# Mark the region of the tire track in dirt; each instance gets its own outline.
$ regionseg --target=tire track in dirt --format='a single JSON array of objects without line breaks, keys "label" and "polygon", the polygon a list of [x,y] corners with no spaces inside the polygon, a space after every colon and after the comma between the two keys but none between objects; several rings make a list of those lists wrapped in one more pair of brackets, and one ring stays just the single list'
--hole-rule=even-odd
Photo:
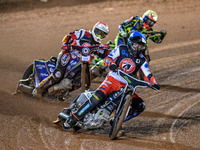
[{"label": "tire track in dirt", "polygon": [[151,49],[151,52],[157,52],[166,50],[173,49],[181,47],[184,47],[192,45],[200,44],[200,39],[195,39],[197,40],[188,41],[184,42],[174,43],[166,45],[164,45],[161,47],[159,47]]},{"label": "tire track in dirt", "polygon": [[[168,67],[172,67],[176,65],[179,67],[182,65],[185,65],[182,63],[187,63],[189,62],[185,59],[189,59],[192,61],[195,61],[196,60],[196,57],[198,57],[200,54],[200,52],[192,52],[194,53],[184,54],[180,55],[171,57],[166,57],[161,59],[153,60],[151,63],[151,65],[153,65],[152,69],[153,68],[158,68],[158,70],[161,65],[165,68],[162,69],[167,69]],[[190,58],[194,58],[195,60],[191,60],[192,59]],[[169,64],[172,66],[167,66],[166,64],[170,65]],[[179,63],[179,64],[177,63],[178,61]]]},{"label": "tire track in dirt", "polygon": [[[172,57],[169,58],[167,57],[153,61],[151,62],[152,67],[157,69],[156,71],[162,74],[163,70],[162,66],[165,66],[166,70],[171,68],[174,69],[174,73],[167,75],[169,76],[160,83],[161,87],[161,92],[141,92],[146,94],[142,95],[143,96],[150,101],[154,101],[154,104],[152,108],[148,108],[152,111],[159,111],[163,113],[163,118],[159,118],[154,127],[158,131],[154,130],[155,135],[154,139],[162,139],[162,141],[167,141],[167,140],[171,141],[172,132],[174,128],[174,122],[181,119],[181,114],[188,110],[194,106],[199,103],[199,95],[200,89],[194,87],[197,85],[200,85],[200,81],[198,80],[198,76],[200,69],[200,67],[195,65],[194,67],[186,68],[181,66],[185,66],[190,60],[192,57],[192,63],[199,63],[199,58],[200,52],[192,52],[194,53],[185,54]],[[169,129],[169,136],[166,130],[163,134],[159,129],[164,125],[167,120],[171,125]],[[174,141],[174,148],[176,148],[178,143]],[[194,96],[193,101],[187,101]],[[179,126],[175,131],[179,130],[182,126]],[[199,147],[198,143],[196,146],[193,145],[192,147]],[[173,66],[177,66],[176,70]],[[167,82],[167,85],[162,83]],[[174,112],[169,111],[172,109]],[[188,77],[186,81],[185,77]],[[169,94],[170,91],[170,96]],[[162,99],[163,96],[163,101]]]},{"label": "tire track in dirt", "polygon": [[[98,3],[94,5],[88,5],[73,7],[59,7],[48,9],[38,9],[25,12],[24,11],[1,14],[2,40],[2,65],[1,69],[2,77],[1,105],[1,120],[0,145],[0,149],[40,149],[61,150],[67,149],[71,150],[84,149],[90,150],[119,149],[129,150],[130,149],[144,150],[167,149],[193,149],[194,147],[187,143],[187,139],[183,143],[179,138],[182,132],[187,134],[188,130],[181,129],[189,117],[188,112],[194,113],[193,109],[199,106],[198,100],[199,84],[199,60],[200,56],[199,51],[199,29],[195,25],[199,24],[198,15],[198,8],[199,0],[186,1],[168,0],[161,1],[156,0],[147,3],[132,1],[109,1],[109,3]],[[96,133],[99,135],[84,133],[73,133],[65,131],[61,128],[51,124],[51,120],[55,119],[58,112],[70,102],[80,91],[73,91],[66,103],[60,104],[55,102],[41,101],[27,97],[13,97],[8,94],[13,87],[13,83],[16,82],[16,76],[20,78],[24,67],[23,65],[37,55],[33,52],[39,53],[33,48],[36,46],[42,50],[47,48],[49,53],[55,52],[57,48],[52,42],[47,43],[45,39],[49,41],[55,40],[60,41],[63,35],[63,27],[66,32],[78,27],[88,27],[99,19],[108,22],[111,28],[110,37],[114,38],[117,31],[116,25],[120,23],[132,14],[142,14],[150,6],[154,7],[159,16],[159,25],[168,31],[167,38],[163,41],[170,44],[163,43],[150,50],[155,58],[150,63],[151,70],[161,87],[160,92],[155,92],[150,89],[141,90],[142,94],[138,94],[145,98],[144,99],[147,105],[146,111],[126,124],[129,134],[115,141],[108,140],[108,135],[103,133]],[[193,135],[200,132],[192,129],[200,124],[192,124],[190,121],[187,127],[192,131],[196,131]],[[72,19],[70,15],[66,16],[72,11],[76,11]],[[170,130],[172,127],[172,138],[175,143],[170,140]],[[13,74],[10,77],[10,82],[6,81],[8,74]],[[195,96],[192,100],[193,104],[189,102],[191,96]],[[137,9],[131,9],[133,5],[137,5]],[[179,22],[185,19],[184,25]],[[98,8],[104,10],[100,14]],[[90,16],[89,22],[84,21]],[[182,119],[185,121],[183,125],[181,123]],[[107,11],[108,7],[114,8]],[[195,24],[190,23],[195,19]],[[184,42],[175,43],[178,41],[188,41]],[[188,139],[195,139],[189,136]],[[194,48],[191,53],[190,48]],[[186,83],[190,87],[185,87]],[[199,148],[198,143],[194,143]],[[31,55],[26,56],[27,52]],[[169,112],[172,108],[173,112]]]},{"label": "tire track in dirt", "polygon": [[[173,144],[174,142],[174,148],[177,149],[177,143],[179,142],[173,139],[173,134],[179,132],[183,132],[184,134],[184,131],[182,131],[183,126],[180,125],[182,124],[176,124],[177,120],[181,120],[183,119],[182,115],[187,111],[191,109],[196,105],[199,103],[200,91],[200,89],[196,88],[193,88],[197,85],[200,85],[200,81],[198,80],[198,76],[200,69],[200,67],[196,66],[196,67],[184,69],[185,68],[180,66],[184,66],[184,63],[179,63],[178,66],[178,73],[173,73],[166,79],[168,83],[171,87],[175,87],[173,89],[169,88],[160,94],[160,96],[168,98],[166,99],[168,100],[160,103],[158,102],[159,106],[164,106],[159,109],[161,109],[165,110],[167,116],[178,116],[167,123],[172,122],[171,127],[169,131],[169,135],[163,134],[165,135],[162,134],[157,138],[160,139],[164,138],[164,140],[169,139]],[[189,59],[194,57],[198,57],[200,53],[198,52],[192,52],[194,53],[186,54],[172,57],[168,58],[170,59],[164,58],[165,61],[161,60],[163,59],[157,61],[157,62],[161,61],[165,63],[171,62],[171,64],[177,64],[176,61],[178,62],[183,59],[183,62],[188,62]],[[200,147],[199,143],[197,142],[195,146],[195,144],[191,144],[190,138],[184,140],[187,142],[191,147],[195,148]],[[175,93],[175,96],[173,93],[169,96],[167,95],[171,89],[172,93],[174,89],[180,91],[178,89],[182,89],[183,92],[179,93]],[[162,119],[158,121],[158,125],[162,127],[164,121],[165,123],[166,119]],[[195,135],[197,137],[199,133],[194,133],[194,137]],[[168,68],[172,68],[175,66],[171,65],[170,67],[165,67]],[[196,60],[192,63],[198,62],[198,59],[194,59]],[[153,99],[155,99],[157,95],[155,94]],[[170,103],[172,103],[171,108],[170,110]],[[193,126],[193,124],[189,124],[189,126]],[[172,102],[174,101],[178,101],[176,103]],[[186,79],[185,81],[185,77],[189,77]],[[188,120],[190,120],[189,117]],[[160,107],[155,107],[158,108]]]},{"label": "tire track in dirt", "polygon": [[[174,131],[172,130],[180,130],[181,126],[177,129],[176,124],[179,119],[180,119],[181,121],[182,117],[183,114],[194,106],[198,104],[199,102],[200,104],[200,94],[196,94],[198,95],[194,95],[193,97],[190,97],[190,101],[183,103],[184,104],[179,103],[176,105],[170,110],[169,109],[169,113],[173,113],[171,114],[179,116],[177,118],[177,119],[174,120],[170,129],[170,140],[172,143],[176,143],[174,142],[176,141],[173,134]],[[189,138],[188,140],[190,140]]]}]

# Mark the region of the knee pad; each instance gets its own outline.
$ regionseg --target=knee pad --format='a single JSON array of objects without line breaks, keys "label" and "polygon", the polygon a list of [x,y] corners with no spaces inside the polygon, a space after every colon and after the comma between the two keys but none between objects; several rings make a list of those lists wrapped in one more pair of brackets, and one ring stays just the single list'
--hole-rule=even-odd
[{"label": "knee pad", "polygon": [[58,82],[62,79],[64,75],[63,72],[56,68],[53,73],[52,75],[55,81]]},{"label": "knee pad", "polygon": [[132,102],[130,106],[130,108],[128,112],[128,114],[125,118],[124,121],[126,121],[130,120],[130,119],[135,117],[142,113],[143,112],[145,108],[145,104],[143,100],[139,97],[138,97],[136,98],[132,101]]},{"label": "knee pad", "polygon": [[106,96],[105,95],[101,90],[97,90],[92,96],[90,99],[90,103],[93,105],[97,105],[98,104],[104,100],[105,100]]},{"label": "knee pad", "polygon": [[137,110],[137,111],[139,114],[144,111],[145,107],[145,104],[143,100],[139,97],[138,97],[133,100],[132,101],[131,106],[133,110]]}]

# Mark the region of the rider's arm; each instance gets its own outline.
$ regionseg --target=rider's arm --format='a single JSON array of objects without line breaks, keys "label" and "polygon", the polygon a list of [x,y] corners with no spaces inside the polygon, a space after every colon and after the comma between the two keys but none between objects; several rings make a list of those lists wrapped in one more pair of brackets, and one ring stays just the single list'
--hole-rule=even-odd
[{"label": "rider's arm", "polygon": [[156,81],[154,77],[151,73],[149,69],[147,61],[145,61],[142,65],[140,69],[141,69],[144,75],[144,79],[148,82],[155,88],[158,90],[160,89],[160,88]]},{"label": "rider's arm", "polygon": [[109,55],[110,51],[107,49],[109,49],[109,45],[107,44],[100,44],[99,48],[96,52],[99,58],[100,57],[102,59],[103,59],[107,56]]},{"label": "rider's arm", "polygon": [[72,32],[70,32],[67,36],[66,34],[62,41],[62,47],[61,48],[65,50],[69,50],[70,48],[70,46],[72,43],[76,45],[80,45],[81,44],[77,43],[78,39],[81,39],[84,35],[85,33],[86,35],[86,31],[83,29],[79,29],[81,30],[76,30]]},{"label": "rider's arm", "polygon": [[[149,39],[150,39],[154,42],[157,43],[161,43],[166,35],[168,33],[164,30],[162,30],[161,33],[150,36]],[[158,32],[154,30],[154,31],[151,32]]]},{"label": "rider's arm", "polygon": [[120,56],[120,53],[119,46],[117,47],[111,51],[109,55],[104,59],[104,62],[105,66],[109,67],[109,65],[114,64],[115,64],[116,59]]},{"label": "rider's arm", "polygon": [[71,32],[69,34],[65,35],[62,41],[62,45],[61,49],[65,50],[69,50],[70,48],[71,43],[72,45],[73,40],[71,36],[73,34],[74,34],[75,31]]}]

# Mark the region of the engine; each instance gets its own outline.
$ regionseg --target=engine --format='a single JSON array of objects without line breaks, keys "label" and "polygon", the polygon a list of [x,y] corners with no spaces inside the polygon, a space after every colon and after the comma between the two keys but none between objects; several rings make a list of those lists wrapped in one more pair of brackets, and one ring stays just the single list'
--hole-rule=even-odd
[{"label": "engine", "polygon": [[[80,125],[81,127],[85,129],[92,129],[101,127],[104,123],[108,121],[110,113],[107,109],[103,108],[99,108],[98,110],[94,110],[94,111],[87,114],[85,116],[83,119],[82,125],[81,123]],[[87,91],[83,93],[79,96],[79,97],[76,102],[76,106],[81,106],[85,101],[91,97],[94,92],[95,91]]]},{"label": "engine", "polygon": [[83,120],[83,125],[84,123],[83,127],[86,129],[91,129],[98,128],[102,127],[105,122],[108,122],[110,113],[107,109],[103,108],[104,109],[100,109],[95,113],[89,113],[86,115],[85,116]]}]

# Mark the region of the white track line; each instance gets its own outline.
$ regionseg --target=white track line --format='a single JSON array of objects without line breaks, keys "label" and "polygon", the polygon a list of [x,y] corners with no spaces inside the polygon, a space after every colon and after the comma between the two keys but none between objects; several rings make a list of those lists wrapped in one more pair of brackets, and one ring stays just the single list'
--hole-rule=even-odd
[{"label": "white track line", "polygon": [[40,122],[39,128],[39,132],[41,139],[44,144],[46,149],[50,150],[50,148],[49,148],[47,143],[46,143],[42,134],[42,124]]},{"label": "white track line", "polygon": [[[200,102],[200,100],[197,101],[186,109],[181,112],[178,116],[178,118],[173,121],[175,122],[173,122],[171,127],[170,130],[170,141],[173,143],[175,143],[175,141],[173,137],[173,128],[175,124],[179,117],[181,117],[184,112],[188,110],[195,105]],[[193,99],[196,99],[196,97],[200,96],[200,94],[198,94],[194,96]],[[176,108],[176,104],[175,107],[171,108],[173,109]]]}]

